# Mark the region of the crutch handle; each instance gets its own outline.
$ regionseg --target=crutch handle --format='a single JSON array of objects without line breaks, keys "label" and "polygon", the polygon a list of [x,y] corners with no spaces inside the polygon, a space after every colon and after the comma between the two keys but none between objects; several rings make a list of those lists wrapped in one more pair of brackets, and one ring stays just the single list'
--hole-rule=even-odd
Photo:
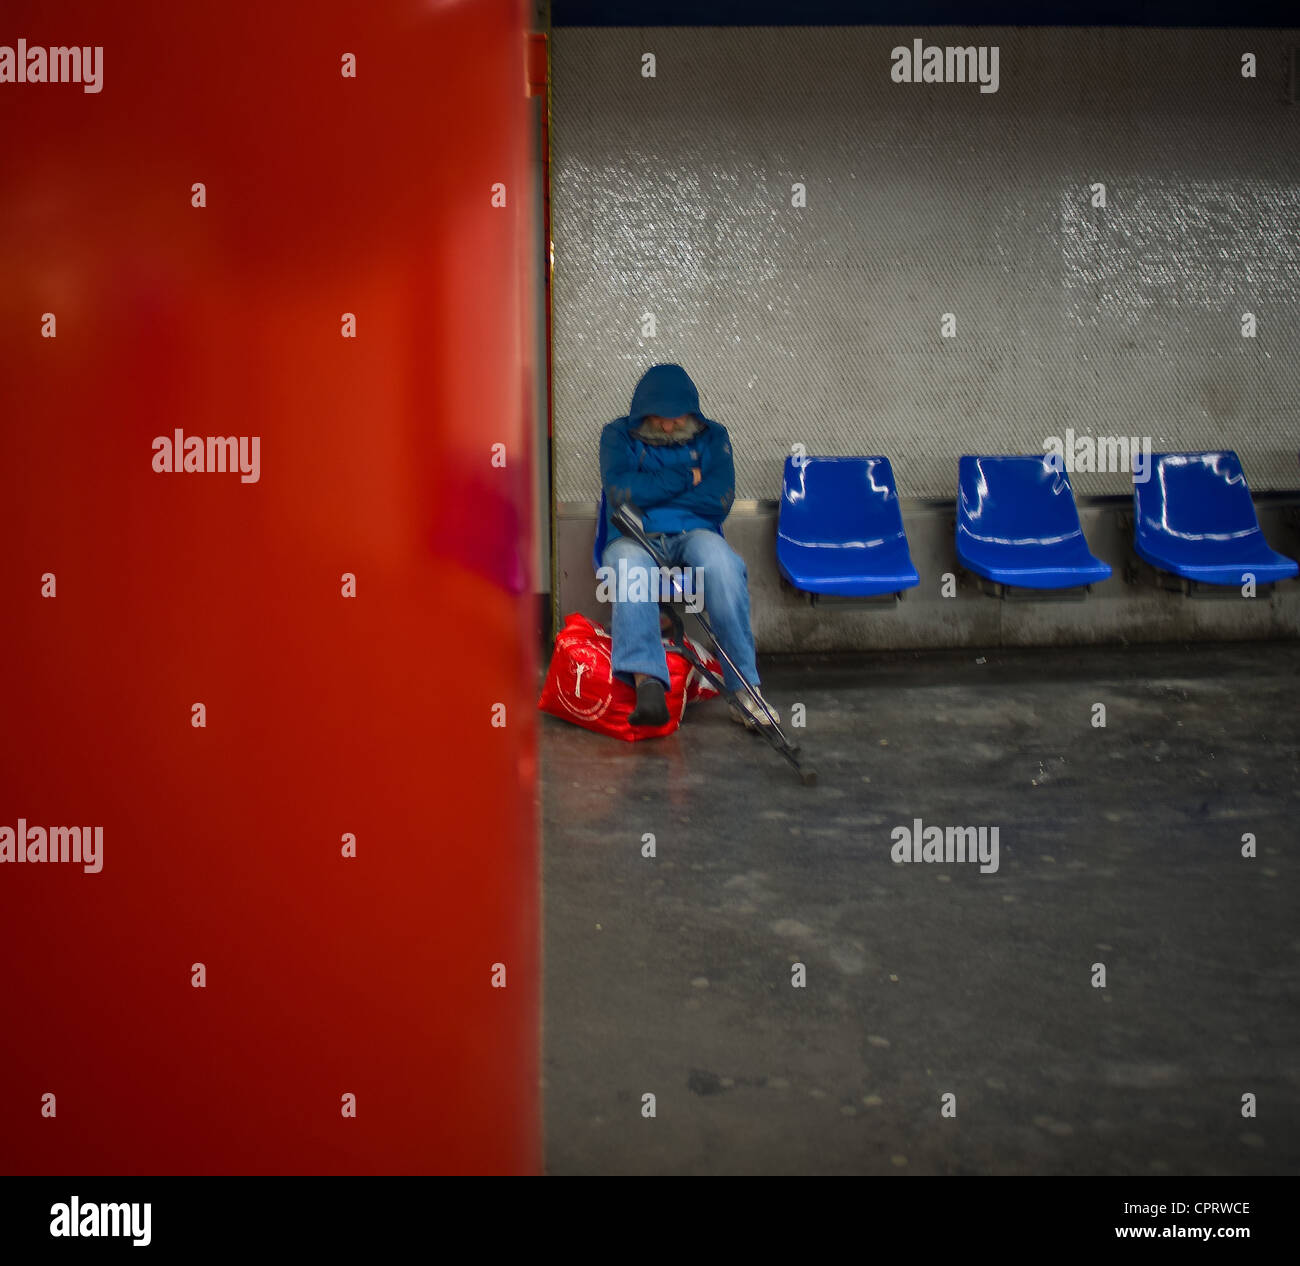
[{"label": "crutch handle", "polygon": [[643,515],[639,508],[632,502],[624,502],[615,507],[612,516],[613,520],[622,528],[631,529],[630,535],[638,536],[645,536]]}]

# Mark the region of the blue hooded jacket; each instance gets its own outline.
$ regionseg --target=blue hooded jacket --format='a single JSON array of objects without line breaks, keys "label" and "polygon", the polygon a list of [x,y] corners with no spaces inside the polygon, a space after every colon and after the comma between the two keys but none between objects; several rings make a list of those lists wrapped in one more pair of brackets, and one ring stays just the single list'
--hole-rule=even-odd
[{"label": "blue hooded jacket", "polygon": [[[701,414],[697,389],[683,368],[675,364],[657,364],[646,371],[635,388],[628,414],[604,426],[600,443],[600,471],[607,509],[607,541],[622,535],[610,517],[615,507],[630,500],[644,513],[645,530],[650,533],[677,533],[701,528],[720,532],[734,500],[734,463],[726,428]],[[671,418],[693,413],[704,429],[680,440],[649,443],[635,433],[647,416],[653,414]],[[701,470],[701,481],[695,485],[691,471],[695,466]]]}]

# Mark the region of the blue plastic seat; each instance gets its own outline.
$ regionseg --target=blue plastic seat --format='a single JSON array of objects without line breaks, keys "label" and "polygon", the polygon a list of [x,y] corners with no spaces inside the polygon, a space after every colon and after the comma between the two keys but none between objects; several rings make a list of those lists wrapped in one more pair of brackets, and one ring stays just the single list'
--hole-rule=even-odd
[{"label": "blue plastic seat", "polygon": [[956,545],[958,559],[965,568],[999,584],[1044,590],[1083,587],[1110,578],[1111,566],[1093,556],[1083,535],[1068,476],[1046,455],[961,456],[960,460]]},{"label": "blue plastic seat", "polygon": [[883,456],[864,457],[788,457],[785,462],[777,532],[777,563],[782,574],[795,588],[814,594],[860,597],[900,592],[921,583],[909,553],[891,463]]},{"label": "blue plastic seat", "polygon": [[1149,480],[1135,483],[1135,548],[1140,557],[1158,569],[1207,584],[1240,586],[1247,572],[1260,584],[1295,577],[1300,568],[1296,561],[1273,551],[1264,539],[1241,464],[1234,451],[1152,454]]}]

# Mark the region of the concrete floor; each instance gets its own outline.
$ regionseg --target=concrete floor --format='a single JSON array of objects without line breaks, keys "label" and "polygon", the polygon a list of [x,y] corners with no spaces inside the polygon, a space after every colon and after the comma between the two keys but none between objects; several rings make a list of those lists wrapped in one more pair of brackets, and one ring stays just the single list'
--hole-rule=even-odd
[{"label": "concrete floor", "polygon": [[[1300,873],[1296,852],[1300,770],[1300,644],[1251,644],[906,654],[762,663],[766,692],[788,718],[792,702],[807,705],[805,743],[822,781],[807,789],[772,750],[728,721],[722,701],[696,704],[670,739],[626,745],[541,717],[545,864],[544,1097],[550,1173],[807,1173],[1294,1174],[1300,1171]],[[895,864],[890,830],[920,817],[926,825],[999,827],[999,869],[984,875],[972,863]],[[1256,836],[1258,857],[1241,857],[1243,833]],[[1242,1094],[1256,1095],[1257,1117],[1242,1118]],[[655,834],[657,857],[641,857],[643,833]],[[793,963],[805,964],[807,987],[791,987]],[[642,1117],[643,1093],[656,1094],[656,1117]],[[1091,725],[1095,703],[1106,704],[1106,728]],[[955,1095],[956,1116],[941,1116],[943,1094]],[[1095,963],[1105,964],[1106,988],[1092,986]]]}]

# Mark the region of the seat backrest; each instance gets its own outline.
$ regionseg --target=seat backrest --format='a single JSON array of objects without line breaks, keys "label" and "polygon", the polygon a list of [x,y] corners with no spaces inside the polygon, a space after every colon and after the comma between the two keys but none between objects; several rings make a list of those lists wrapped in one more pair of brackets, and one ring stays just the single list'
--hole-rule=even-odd
[{"label": "seat backrest", "polygon": [[1082,534],[1076,505],[1066,472],[1058,467],[1049,454],[1039,455],[963,455],[959,462],[958,531],[981,541],[998,544],[1056,543]]},{"label": "seat backrest", "polygon": [[1233,450],[1152,454],[1149,479],[1145,483],[1134,482],[1135,500],[1140,531],[1187,540],[1237,539],[1260,532],[1257,514],[1238,456]]},{"label": "seat backrest", "polygon": [[779,528],[781,535],[806,544],[833,544],[850,541],[870,543],[903,536],[903,525],[891,463],[883,456],[785,458]]}]

